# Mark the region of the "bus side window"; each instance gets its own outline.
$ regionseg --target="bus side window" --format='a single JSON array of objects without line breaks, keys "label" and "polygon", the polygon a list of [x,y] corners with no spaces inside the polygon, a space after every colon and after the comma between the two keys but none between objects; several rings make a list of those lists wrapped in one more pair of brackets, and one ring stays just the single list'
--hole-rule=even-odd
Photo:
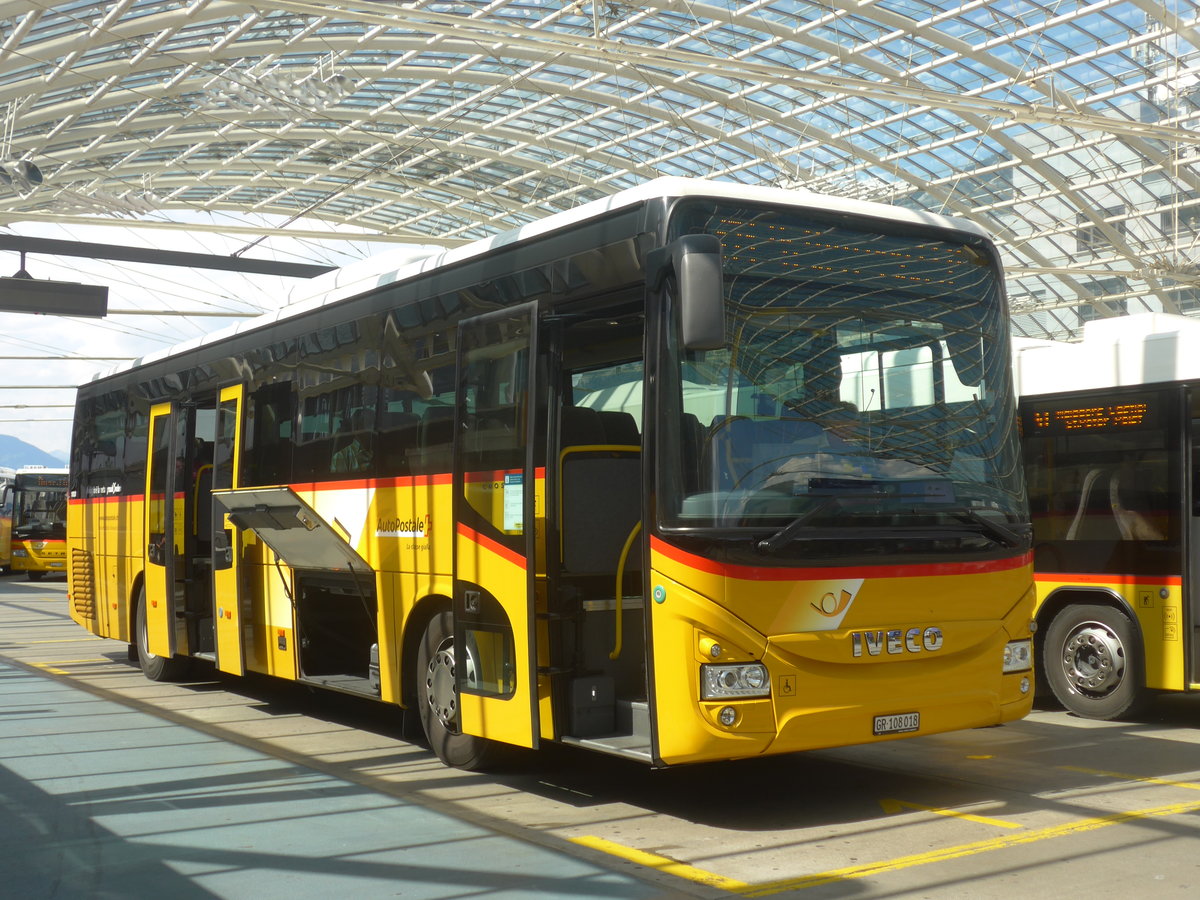
[{"label": "bus side window", "polygon": [[249,399],[246,427],[246,442],[243,451],[243,483],[250,486],[283,484],[291,480],[293,418],[294,420],[292,385],[288,382],[264,386],[254,392]]},{"label": "bus side window", "polygon": [[1192,447],[1191,473],[1192,481],[1192,496],[1193,500],[1192,511],[1192,516],[1200,516],[1200,419],[1193,419],[1191,435]]}]

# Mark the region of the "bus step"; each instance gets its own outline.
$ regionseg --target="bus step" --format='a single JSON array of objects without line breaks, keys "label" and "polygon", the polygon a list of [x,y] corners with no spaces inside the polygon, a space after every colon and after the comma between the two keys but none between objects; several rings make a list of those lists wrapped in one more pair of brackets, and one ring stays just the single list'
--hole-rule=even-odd
[{"label": "bus step", "polygon": [[624,733],[644,739],[646,746],[649,747],[651,729],[648,703],[644,701],[634,701],[618,700],[616,706],[616,725],[619,732]]},{"label": "bus step", "polygon": [[345,693],[378,698],[380,694],[379,689],[375,686],[370,678],[346,674],[327,674],[325,675],[301,676],[296,681]]},{"label": "bus step", "polygon": [[[638,704],[619,700],[617,716],[618,721],[617,732],[612,734],[583,737],[565,736],[561,740],[565,743],[605,753],[639,760],[645,762],[652,762],[652,751],[649,730],[649,720],[648,709],[644,703]],[[625,731],[622,726],[622,721],[631,727],[638,730]]]},{"label": "bus step", "polygon": [[649,708],[645,701],[616,700],[614,732],[599,735],[577,736],[568,735],[561,738],[563,743],[648,762],[652,761]]}]

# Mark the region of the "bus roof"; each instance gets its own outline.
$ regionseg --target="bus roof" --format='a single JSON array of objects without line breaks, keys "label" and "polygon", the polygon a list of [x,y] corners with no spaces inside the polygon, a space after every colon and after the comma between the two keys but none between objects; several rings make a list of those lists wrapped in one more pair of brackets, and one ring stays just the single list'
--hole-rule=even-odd
[{"label": "bus roof", "polygon": [[93,381],[192,349],[382,287],[477,257],[500,248],[554,232],[655,198],[710,197],[716,199],[739,200],[821,210],[964,232],[986,238],[991,235],[975,222],[873,202],[818,194],[814,192],[700,179],[662,177],[487,238],[479,239],[456,248],[422,254],[410,244],[359,260],[324,274],[303,285],[304,293],[280,308],[180,344],[159,350],[95,375]]},{"label": "bus roof", "polygon": [[1061,342],[1014,338],[1014,378],[1018,395],[1025,396],[1100,388],[1200,379],[1200,319],[1163,313],[1143,313],[1085,322],[1081,341]]}]

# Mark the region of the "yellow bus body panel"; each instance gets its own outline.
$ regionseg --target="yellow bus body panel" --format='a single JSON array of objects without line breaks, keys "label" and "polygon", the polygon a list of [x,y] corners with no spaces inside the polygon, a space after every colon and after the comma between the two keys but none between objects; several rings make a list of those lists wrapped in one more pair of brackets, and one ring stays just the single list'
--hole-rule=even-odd
[{"label": "yellow bus body panel", "polygon": [[1182,579],[1178,576],[1087,575],[1046,573],[1036,575],[1038,610],[1057,592],[1064,589],[1095,591],[1122,599],[1135,616],[1142,635],[1145,661],[1145,684],[1148,688],[1162,690],[1187,690],[1189,686],[1186,676],[1186,651],[1183,634],[1184,608]]},{"label": "yellow bus body panel", "polygon": [[[651,578],[656,706],[661,724],[658,755],[667,764],[814,749],[892,739],[905,735],[873,735],[875,715],[920,712],[920,734],[996,724],[1025,716],[1032,707],[1032,671],[1003,675],[1000,667],[1006,642],[1029,637],[1033,606],[1032,570],[1027,558],[995,570],[957,574],[915,573],[835,578],[814,569],[809,577],[755,579],[732,577],[713,566],[688,565],[685,554],[654,552]],[[771,677],[770,699],[704,702],[700,697],[700,666],[712,662],[711,646],[721,647],[720,662],[765,662]],[[932,626],[940,628],[944,641],[938,650],[911,649],[852,657],[850,632],[922,629]],[[716,717],[724,706],[733,706],[739,716],[732,726],[722,726]]]}]

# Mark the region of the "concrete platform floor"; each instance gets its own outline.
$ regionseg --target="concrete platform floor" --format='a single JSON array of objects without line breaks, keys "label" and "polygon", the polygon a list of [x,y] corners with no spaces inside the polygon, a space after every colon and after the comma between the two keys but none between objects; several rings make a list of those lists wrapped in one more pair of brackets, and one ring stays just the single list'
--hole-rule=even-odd
[{"label": "concrete platform floor", "polygon": [[0,896],[17,900],[154,897],[181,900],[218,897],[266,900],[348,896],[432,900],[473,897],[504,898],[546,897],[605,900],[662,897],[664,892],[636,878],[372,790],[93,695],[21,666],[0,663]]}]

